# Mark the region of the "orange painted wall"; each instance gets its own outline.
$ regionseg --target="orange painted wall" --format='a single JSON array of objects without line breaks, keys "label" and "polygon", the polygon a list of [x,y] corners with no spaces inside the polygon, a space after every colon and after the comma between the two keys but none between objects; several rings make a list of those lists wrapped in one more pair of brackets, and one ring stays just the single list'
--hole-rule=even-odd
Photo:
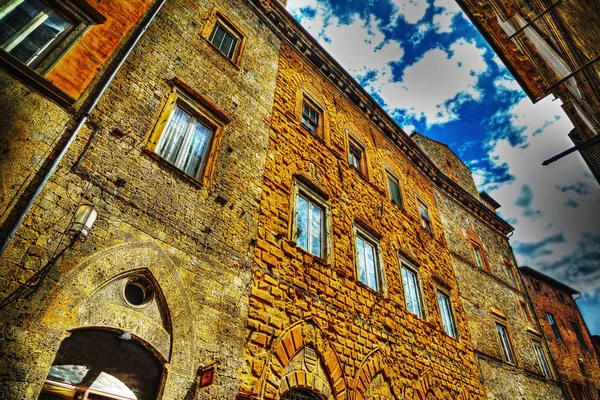
[{"label": "orange painted wall", "polygon": [[145,12],[152,0],[100,0],[99,2],[93,1],[87,1],[108,19],[102,24],[92,26],[69,50],[66,54],[45,77],[66,93],[76,99],[81,95],[94,78],[97,72],[111,56],[131,28]]}]

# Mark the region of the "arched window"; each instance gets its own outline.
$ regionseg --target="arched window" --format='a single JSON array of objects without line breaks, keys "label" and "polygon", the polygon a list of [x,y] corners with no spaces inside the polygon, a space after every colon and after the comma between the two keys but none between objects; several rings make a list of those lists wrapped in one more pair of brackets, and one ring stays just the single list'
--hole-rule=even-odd
[{"label": "arched window", "polygon": [[281,400],[322,400],[319,396],[310,390],[297,388],[293,388],[285,393],[281,398]]}]

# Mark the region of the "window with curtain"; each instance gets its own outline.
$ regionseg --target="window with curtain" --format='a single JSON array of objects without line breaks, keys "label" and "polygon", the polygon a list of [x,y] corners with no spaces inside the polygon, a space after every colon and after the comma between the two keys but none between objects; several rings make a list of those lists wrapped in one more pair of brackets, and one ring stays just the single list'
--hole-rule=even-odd
[{"label": "window with curtain", "polygon": [[421,226],[427,230],[428,232],[432,232],[431,225],[431,220],[429,214],[428,208],[426,204],[420,200],[418,200],[418,205],[420,216],[421,222]]},{"label": "window with curtain", "polygon": [[423,318],[422,302],[418,276],[417,272],[403,263],[401,263],[401,272],[405,297],[405,303],[407,310],[420,318]]},{"label": "window with curtain", "polygon": [[443,328],[446,333],[453,338],[457,338],[457,331],[455,322],[452,311],[449,297],[443,293],[438,291],[437,296],[441,317]]},{"label": "window with curtain", "polygon": [[202,171],[202,167],[206,158],[212,134],[212,130],[191,114],[178,105],[175,105],[155,150],[158,155],[182,171],[191,176],[198,178]]},{"label": "window with curtain", "polygon": [[361,233],[359,233],[356,238],[357,270],[359,281],[376,291],[381,291],[381,281],[378,258],[378,251],[376,243]]},{"label": "window with curtain", "polygon": [[46,51],[50,49],[73,28],[76,24],[65,15],[54,8],[39,0],[1,0],[0,5],[0,47],[25,64],[30,66],[38,63]]},{"label": "window with curtain", "polygon": [[303,102],[302,107],[302,123],[308,127],[312,131],[316,131],[318,127],[319,123],[319,112],[313,107],[306,102]]}]

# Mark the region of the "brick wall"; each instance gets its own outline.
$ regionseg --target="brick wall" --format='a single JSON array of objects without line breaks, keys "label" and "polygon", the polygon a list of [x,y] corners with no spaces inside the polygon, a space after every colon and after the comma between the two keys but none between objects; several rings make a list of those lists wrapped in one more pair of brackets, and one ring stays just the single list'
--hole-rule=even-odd
[{"label": "brick wall", "polygon": [[[551,283],[533,276],[525,271],[521,270],[526,287],[534,306],[536,314],[554,360],[558,369],[559,375],[571,400],[576,398],[571,387],[571,382],[586,387],[592,399],[598,399],[600,384],[600,367],[598,355],[591,337],[572,295]],[[560,339],[557,338],[548,320],[547,313],[552,314],[557,324]],[[532,279],[537,279],[541,284],[541,292],[534,288]],[[584,343],[580,344],[573,324],[577,325]],[[579,359],[583,362],[584,374],[580,366]],[[559,298],[559,292],[563,294],[563,299]]]},{"label": "brick wall", "polygon": [[[343,96],[297,53],[286,45],[282,45],[261,206],[244,356],[242,394],[255,398],[273,398],[292,387],[307,386],[327,397],[330,393],[336,398],[368,398],[372,392],[391,393],[400,398],[420,398],[425,395],[437,398],[480,398],[482,394],[464,313],[460,303],[430,181]],[[309,254],[291,240],[295,178],[309,182],[322,192],[331,210],[329,223],[332,252],[327,261]],[[357,281],[353,227],[360,223],[378,236],[385,279],[384,293],[374,291]],[[398,263],[400,252],[414,261],[420,271],[425,299],[426,318],[421,320],[407,311]],[[443,332],[435,294],[438,287],[443,287],[450,293],[459,330],[458,341]],[[301,122],[299,110],[304,92],[323,108],[324,139],[309,131]],[[365,175],[350,167],[347,160],[347,135],[350,131],[366,148],[367,167]],[[384,165],[401,179],[404,207],[399,207],[388,199]],[[433,235],[421,227],[416,201],[418,196],[429,205],[433,223]],[[325,367],[312,370],[303,361],[305,346],[312,348]]]}]

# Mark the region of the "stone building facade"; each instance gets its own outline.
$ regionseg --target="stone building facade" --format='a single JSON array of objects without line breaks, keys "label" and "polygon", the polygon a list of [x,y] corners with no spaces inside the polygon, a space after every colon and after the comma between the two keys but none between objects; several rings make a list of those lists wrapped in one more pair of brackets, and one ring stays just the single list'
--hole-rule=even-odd
[{"label": "stone building facade", "polygon": [[[0,398],[12,399],[55,398],[49,393],[80,397],[92,385],[91,392],[117,393],[147,399],[235,398],[238,389],[251,268],[261,187],[278,60],[279,40],[244,0],[202,1],[168,0],[150,24],[41,193],[0,260],[0,354]],[[55,1],[20,0],[0,3],[3,36],[11,28],[10,46],[1,50],[0,86],[1,144],[0,170],[1,240],[5,240],[29,197],[81,117],[130,44],[162,2],[145,0]],[[65,233],[78,205],[90,203],[99,214],[87,239],[72,241]],[[201,390],[197,370],[214,364],[214,385]],[[37,40],[40,30],[51,39],[40,53],[22,54],[21,50]],[[193,146],[195,160],[182,159],[175,146]],[[175,139],[184,133],[185,145]]]},{"label": "stone building facade", "polygon": [[529,267],[519,267],[525,285],[534,306],[535,312],[556,364],[558,375],[568,394],[568,399],[581,400],[593,400],[600,399],[600,355],[592,337],[578,308],[574,296],[581,296],[579,292]]},{"label": "stone building facade", "polygon": [[580,152],[596,179],[600,181],[600,87],[600,55],[598,47],[600,40],[600,1],[566,0],[555,1],[547,0],[524,1],[518,0],[458,0],[460,5],[501,59],[531,100],[535,102],[551,94],[560,99],[564,110],[575,127],[571,132],[566,132]]},{"label": "stone building facade", "polygon": [[[468,328],[487,398],[504,399],[557,399],[564,398],[550,355],[539,325],[535,318],[524,286],[520,279],[507,236],[512,229],[507,223],[494,217],[495,211],[500,205],[484,193],[479,195],[469,170],[447,146],[416,133],[411,136],[428,155],[457,185],[450,191],[435,190],[435,199],[439,212],[443,232],[448,246],[461,300],[468,323]],[[478,200],[488,208],[483,212],[460,201],[465,196]]]}]

